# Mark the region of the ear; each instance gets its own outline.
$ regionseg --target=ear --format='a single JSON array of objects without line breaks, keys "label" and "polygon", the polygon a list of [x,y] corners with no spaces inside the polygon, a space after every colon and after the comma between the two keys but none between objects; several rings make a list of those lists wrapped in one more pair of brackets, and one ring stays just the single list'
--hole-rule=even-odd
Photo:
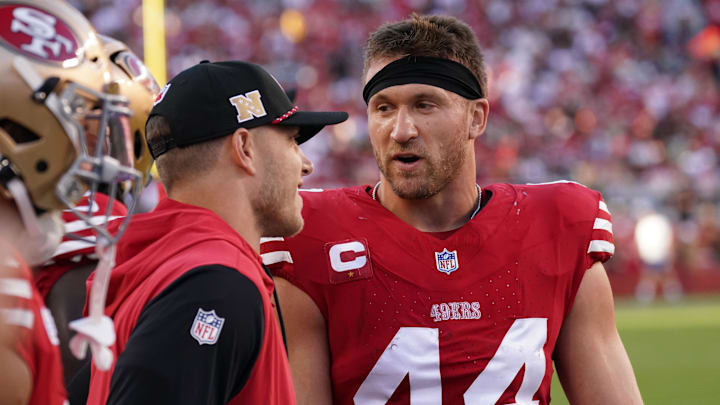
[{"label": "ear", "polygon": [[232,159],[235,164],[250,175],[255,175],[257,171],[258,163],[257,159],[256,146],[254,143],[254,138],[251,132],[244,128],[238,128],[230,137]]},{"label": "ear", "polygon": [[489,111],[489,103],[487,99],[484,98],[476,100],[471,100],[469,106],[472,119],[469,132],[469,139],[475,139],[482,135],[486,128]]}]

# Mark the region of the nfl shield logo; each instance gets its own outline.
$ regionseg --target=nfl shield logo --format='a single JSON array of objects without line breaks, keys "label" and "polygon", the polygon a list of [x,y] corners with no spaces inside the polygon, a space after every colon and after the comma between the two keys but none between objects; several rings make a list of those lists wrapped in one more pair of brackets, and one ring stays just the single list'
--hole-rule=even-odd
[{"label": "nfl shield logo", "polygon": [[457,251],[450,252],[445,247],[442,252],[435,252],[436,266],[438,271],[448,274],[448,275],[459,268],[458,261]]},{"label": "nfl shield logo", "polygon": [[218,317],[214,310],[206,311],[201,308],[199,308],[191,328],[191,336],[201,345],[206,344],[210,345],[216,343],[219,337],[225,318]]}]

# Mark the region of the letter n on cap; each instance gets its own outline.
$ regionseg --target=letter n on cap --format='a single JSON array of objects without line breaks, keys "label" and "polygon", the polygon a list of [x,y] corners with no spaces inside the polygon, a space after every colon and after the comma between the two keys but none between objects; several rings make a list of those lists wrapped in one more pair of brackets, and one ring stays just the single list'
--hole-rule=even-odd
[{"label": "letter n on cap", "polygon": [[237,118],[239,123],[242,123],[252,119],[262,117],[266,115],[265,109],[261,101],[261,96],[259,90],[255,90],[244,94],[240,94],[229,98],[230,103],[235,107],[238,113]]}]

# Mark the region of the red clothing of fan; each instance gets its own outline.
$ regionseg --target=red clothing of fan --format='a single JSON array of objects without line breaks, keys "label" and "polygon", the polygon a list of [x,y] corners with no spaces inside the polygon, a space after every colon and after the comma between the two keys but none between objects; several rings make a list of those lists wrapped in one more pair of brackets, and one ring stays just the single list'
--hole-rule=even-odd
[{"label": "red clothing of fan", "polygon": [[67,405],[67,397],[64,385],[62,364],[58,344],[57,329],[50,311],[44,305],[43,300],[37,290],[32,284],[30,268],[18,257],[11,260],[3,266],[14,270],[12,277],[0,278],[0,294],[6,295],[10,299],[3,298],[7,302],[13,302],[12,307],[4,309],[5,321],[9,327],[16,327],[20,329],[17,350],[29,369],[32,379],[32,392],[28,405]]},{"label": "red clothing of fan", "polygon": [[[295,402],[289,367],[280,329],[276,320],[273,304],[274,283],[262,268],[260,258],[240,235],[214,213],[206,209],[181,203],[170,199],[163,199],[153,212],[134,216],[117,248],[116,266],[112,271],[107,300],[106,314],[114,320],[117,336],[116,344],[111,347],[116,359],[122,353],[144,307],[174,281],[190,270],[199,266],[215,264],[226,266],[236,270],[253,282],[262,296],[265,329],[261,348],[251,376],[239,394],[230,399],[229,405],[250,404],[264,404],[291,405]],[[105,404],[109,394],[112,371],[101,372],[93,365],[87,405]],[[87,282],[89,288],[94,277],[94,273]]]},{"label": "red clothing of fan", "polygon": [[613,251],[610,216],[600,194],[576,183],[563,183],[543,185],[490,185],[483,196],[492,198],[474,218],[451,235],[438,238],[408,226],[371,198],[369,186],[329,191],[303,193],[305,228],[298,236],[287,240],[269,239],[260,246],[264,261],[277,276],[285,278],[309,294],[324,316],[328,331],[334,404],[474,404],[549,403],[552,372],[552,356],[562,323],[570,310],[583,275],[594,262],[608,260]]}]

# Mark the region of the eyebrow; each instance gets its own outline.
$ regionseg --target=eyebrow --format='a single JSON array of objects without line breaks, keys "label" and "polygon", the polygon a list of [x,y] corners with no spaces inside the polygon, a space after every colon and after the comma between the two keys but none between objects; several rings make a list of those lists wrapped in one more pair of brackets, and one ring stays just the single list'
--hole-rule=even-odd
[{"label": "eyebrow", "polygon": [[[423,99],[428,99],[439,102],[446,102],[446,98],[436,92],[423,91],[413,95],[411,100],[415,101]],[[372,97],[371,103],[376,103],[389,102],[393,99],[384,94],[380,93]]]},{"label": "eyebrow", "polygon": [[387,101],[389,101],[389,99],[386,95],[382,94],[377,94],[370,99],[370,103],[377,103]]},{"label": "eyebrow", "polygon": [[439,94],[434,92],[421,92],[421,93],[414,95],[413,98],[414,100],[423,99],[429,99],[437,101],[445,101],[446,98]]}]

